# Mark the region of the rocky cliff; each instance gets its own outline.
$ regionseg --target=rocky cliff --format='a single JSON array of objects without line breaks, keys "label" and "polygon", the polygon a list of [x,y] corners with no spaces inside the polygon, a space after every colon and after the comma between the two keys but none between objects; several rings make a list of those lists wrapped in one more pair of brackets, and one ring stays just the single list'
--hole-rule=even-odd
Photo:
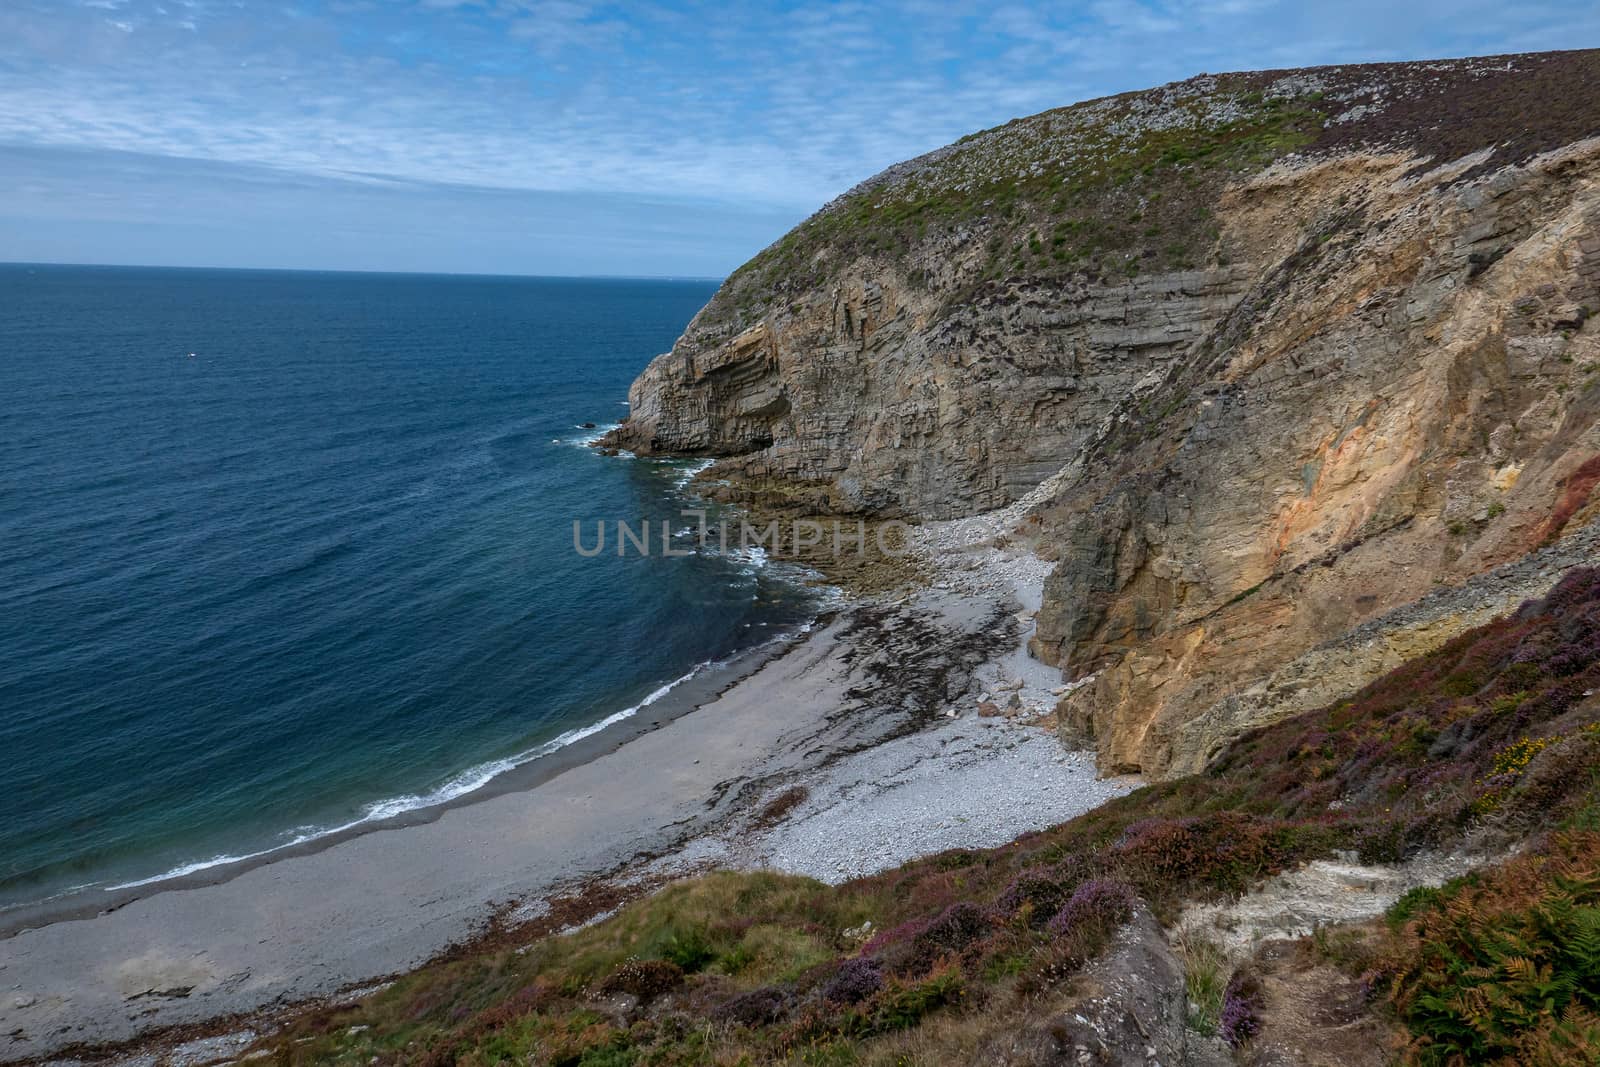
[{"label": "rocky cliff", "polygon": [[[1159,774],[1194,769],[1226,736],[1308,706],[1281,694],[1307,688],[1323,703],[1486,617],[1471,596],[1438,602],[1424,625],[1398,609],[1560,541],[1594,517],[1600,465],[1600,119],[1600,51],[1209,76],[1020,119],[886,171],[840,197],[738,271],[631,390],[632,418],[609,439],[616,448],[721,457],[711,476],[792,495],[817,511],[946,518],[1008,505],[1051,478],[1051,497],[1036,510],[1041,550],[1056,558],[1033,652],[1081,680],[1060,709],[1068,730],[1094,743],[1106,768]],[[1382,644],[1386,619],[1401,619],[1389,654],[1327,656],[1355,631]],[[1549,568],[1516,588],[1532,595],[1559,571]]]}]

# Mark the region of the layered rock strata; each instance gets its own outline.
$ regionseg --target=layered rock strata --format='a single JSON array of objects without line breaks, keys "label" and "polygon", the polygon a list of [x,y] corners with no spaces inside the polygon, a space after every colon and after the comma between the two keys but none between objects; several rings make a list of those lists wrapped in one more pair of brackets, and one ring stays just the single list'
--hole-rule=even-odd
[{"label": "layered rock strata", "polygon": [[647,367],[631,391],[632,417],[607,443],[639,452],[719,456],[708,476],[792,498],[818,512],[947,519],[1002,508],[1050,482],[1036,514],[1042,552],[1056,558],[1032,651],[1077,681],[1060,719],[1095,744],[1105,769],[1163,774],[1196,769],[1226,736],[1362,684],[1394,657],[1329,651],[1439,588],[1486,589],[1482,601],[1378,641],[1409,655],[1478,621],[1505,599],[1470,580],[1586,527],[1600,472],[1600,56],[1592,51],[1205,77],[1022,119],[892,169],[839,198],[732,276],[671,351]]}]

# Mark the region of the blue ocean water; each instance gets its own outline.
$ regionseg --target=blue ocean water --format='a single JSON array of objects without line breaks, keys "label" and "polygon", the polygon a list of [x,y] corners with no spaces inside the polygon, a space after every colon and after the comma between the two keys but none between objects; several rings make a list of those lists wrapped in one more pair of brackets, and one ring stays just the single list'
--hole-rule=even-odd
[{"label": "blue ocean water", "polygon": [[693,669],[794,627],[814,609],[809,593],[770,569],[707,552],[683,558],[582,558],[572,550],[572,521],[673,515],[686,505],[684,464],[604,457],[585,447],[579,423],[616,421],[630,380],[653,353],[665,350],[714,288],[710,283],[20,266],[0,267],[0,906],[38,900],[74,887],[121,885],[225,856],[239,856],[469,790],[498,770],[641,702]]}]

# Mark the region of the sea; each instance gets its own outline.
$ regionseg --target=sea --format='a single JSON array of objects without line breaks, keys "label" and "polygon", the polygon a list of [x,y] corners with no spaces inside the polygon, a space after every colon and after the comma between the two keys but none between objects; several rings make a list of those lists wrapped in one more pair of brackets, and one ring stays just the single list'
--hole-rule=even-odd
[{"label": "sea", "polygon": [[[654,354],[665,351],[715,289],[715,282],[0,265],[0,911],[155,883],[469,799],[509,773],[641,714],[684,682],[803,628],[819,606],[803,575],[691,536],[695,463],[600,455],[589,443],[625,415],[628,384]],[[582,555],[574,549],[574,521],[592,550],[596,523],[652,521],[652,553]],[[660,521],[673,521],[674,556],[660,553]]]}]

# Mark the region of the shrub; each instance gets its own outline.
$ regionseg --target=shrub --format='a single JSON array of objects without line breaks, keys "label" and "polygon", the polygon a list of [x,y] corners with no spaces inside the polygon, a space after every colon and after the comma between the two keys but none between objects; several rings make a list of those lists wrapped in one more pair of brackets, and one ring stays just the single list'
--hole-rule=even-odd
[{"label": "shrub", "polygon": [[836,972],[822,987],[821,994],[824,1000],[834,1004],[852,1005],[867,999],[877,992],[883,984],[882,968],[878,961],[870,958],[853,958],[843,962]]},{"label": "shrub", "polygon": [[1561,1062],[1561,1049],[1600,1050],[1600,1032],[1594,1012],[1600,1009],[1600,834],[1576,833],[1553,837],[1548,854],[1521,857],[1477,883],[1465,882],[1435,896],[1416,896],[1405,902],[1413,917],[1406,925],[1399,950],[1379,970],[1390,975],[1389,999],[1413,1036],[1406,1055],[1409,1063],[1429,1065],[1509,1059],[1515,1062]]},{"label": "shrub", "polygon": [[480,1012],[474,1021],[476,1028],[488,1031],[499,1029],[525,1016],[541,1009],[555,999],[555,992],[548,981],[541,976],[532,982]]},{"label": "shrub", "polygon": [[884,992],[870,1021],[870,1030],[878,1032],[903,1029],[916,1025],[926,1015],[943,1006],[956,1003],[965,997],[965,987],[960,969],[952,966],[940,970],[919,982],[908,984],[897,984]]},{"label": "shrub", "polygon": [[757,1027],[771,1024],[783,1018],[788,1012],[791,1002],[791,996],[783,990],[769,986],[754,989],[730,998],[715,1009],[713,1016],[722,1021],[750,1027]]},{"label": "shrub", "polygon": [[716,958],[717,954],[705,932],[697,927],[684,928],[670,928],[657,939],[654,951],[656,956],[676,966],[686,973],[693,973],[702,970]]},{"label": "shrub", "polygon": [[1130,825],[1116,849],[1136,881],[1149,891],[1181,894],[1199,886],[1227,894],[1243,893],[1256,879],[1277,872],[1314,842],[1295,838],[1301,828],[1235,811],[1171,819],[1149,819]]},{"label": "shrub", "polygon": [[1238,1048],[1258,1034],[1261,1027],[1260,1013],[1264,1005],[1264,991],[1259,979],[1247,969],[1241,969],[1233,975],[1224,991],[1218,1030],[1231,1047]]},{"label": "shrub", "polygon": [[1055,939],[1033,955],[1030,966],[1021,973],[1014,987],[1014,993],[1018,1000],[1027,1001],[1047,993],[1077,973],[1099,948],[1099,944],[1085,944],[1074,938]]},{"label": "shrub", "polygon": [[1023,974],[1017,988],[1018,995],[1027,998],[1050,989],[1102,952],[1122,923],[1131,917],[1136,897],[1126,884],[1113,879],[1100,878],[1084,883],[1045,926],[1053,939],[1033,967]]},{"label": "shrub", "polygon": [[1097,878],[1086,882],[1076,890],[1068,901],[1047,923],[1048,931],[1058,937],[1069,935],[1092,926],[1108,931],[1113,930],[1131,917],[1136,899],[1131,889],[1124,883],[1113,879]]},{"label": "shrub", "polygon": [[1016,876],[996,900],[996,911],[1008,918],[1021,914],[1029,926],[1037,928],[1045,925],[1069,899],[1083,879],[1072,871],[1063,869],[1047,870],[1029,869]]},{"label": "shrub", "polygon": [[665,959],[644,960],[630,959],[623,962],[600,982],[599,991],[604,994],[627,993],[647,1000],[674,989],[683,982],[684,972],[677,964]]},{"label": "shrub", "polygon": [[892,947],[913,943],[927,928],[930,921],[926,918],[909,920],[875,934],[864,943],[861,950],[863,955],[877,955]]},{"label": "shrub", "polygon": [[1600,454],[1588,460],[1569,475],[1563,483],[1563,494],[1542,529],[1544,543],[1548,544],[1558,539],[1567,524],[1586,502],[1592,492],[1600,483]]},{"label": "shrub", "polygon": [[[1524,610],[1553,613],[1566,613],[1587,604],[1600,603],[1600,568],[1584,568],[1569,572],[1546,597],[1542,602],[1536,601],[1524,606]],[[1600,462],[1598,457],[1590,462]]]},{"label": "shrub", "polygon": [[[542,1049],[547,1063],[564,1067],[628,1067],[636,1061],[636,1052],[629,1047],[627,1035],[599,1021],[593,1016],[580,1014],[571,1018],[565,1026],[553,1029]],[[445,1063],[454,1064],[459,1061],[455,1056],[444,1058]]]},{"label": "shrub", "polygon": [[982,909],[970,902],[959,902],[948,907],[931,921],[914,939],[914,945],[919,957],[929,964],[941,956],[959,952],[980,939],[989,928]]}]

